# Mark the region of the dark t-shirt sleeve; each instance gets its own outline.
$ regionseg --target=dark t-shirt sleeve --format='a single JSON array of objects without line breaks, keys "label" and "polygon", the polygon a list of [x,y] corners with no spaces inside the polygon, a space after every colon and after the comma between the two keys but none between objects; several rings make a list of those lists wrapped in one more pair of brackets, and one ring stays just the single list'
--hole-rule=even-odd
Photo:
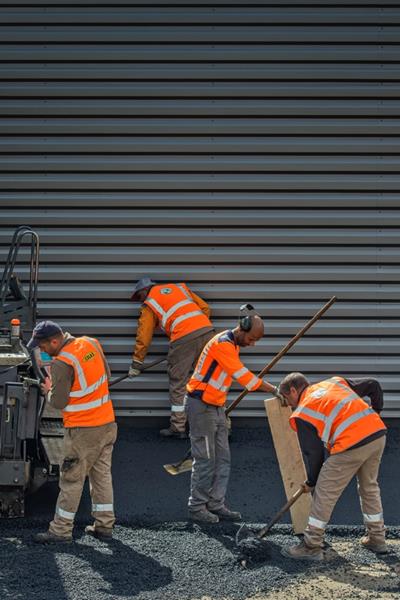
[{"label": "dark t-shirt sleeve", "polygon": [[316,428],[312,424],[305,421],[300,418],[296,418],[297,432],[298,438],[303,457],[307,474],[307,484],[313,487],[316,485],[317,479],[325,458],[324,445],[318,436]]},{"label": "dark t-shirt sleeve", "polygon": [[358,396],[362,397],[366,396],[370,398],[372,408],[379,414],[383,407],[383,391],[378,381],[373,378],[351,379],[346,378],[346,380],[349,385],[354,391]]}]

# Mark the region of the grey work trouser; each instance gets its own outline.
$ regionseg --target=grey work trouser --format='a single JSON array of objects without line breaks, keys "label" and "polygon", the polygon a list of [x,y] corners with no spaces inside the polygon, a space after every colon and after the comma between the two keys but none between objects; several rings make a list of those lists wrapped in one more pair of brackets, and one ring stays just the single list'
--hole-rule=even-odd
[{"label": "grey work trouser", "polygon": [[189,511],[196,511],[206,508],[210,510],[218,510],[224,506],[230,471],[230,452],[228,436],[228,425],[225,413],[225,408],[207,404],[198,399],[186,395],[186,409],[190,428],[191,450],[193,461],[191,480],[191,488],[189,500]]},{"label": "grey work trouser", "polygon": [[304,533],[304,540],[309,547],[322,546],[326,526],[338,499],[353,477],[357,476],[358,490],[363,518],[366,527],[372,540],[377,543],[383,543],[385,539],[385,531],[378,476],[379,468],[387,437],[383,436],[362,446],[339,453],[330,455],[323,465],[319,475],[313,495],[310,515],[308,525]]},{"label": "grey work trouser", "polygon": [[[181,338],[170,344],[167,360],[168,365],[169,389],[171,408],[170,426],[173,431],[184,432],[186,424],[186,415],[184,405],[184,400],[186,392],[186,385],[193,371],[199,357],[206,343],[215,335],[215,330],[208,331],[197,337],[188,336]],[[185,337],[190,337],[186,341]]]},{"label": "grey work trouser", "polygon": [[115,521],[113,501],[113,491],[111,471],[112,453],[117,434],[117,424],[113,422],[101,426],[93,427],[66,428],[64,439],[64,457],[61,465],[59,485],[60,489],[54,518],[49,527],[49,531],[59,536],[71,538],[75,515],[78,509],[85,480],[88,475],[93,514],[95,527],[102,529],[111,529]]}]

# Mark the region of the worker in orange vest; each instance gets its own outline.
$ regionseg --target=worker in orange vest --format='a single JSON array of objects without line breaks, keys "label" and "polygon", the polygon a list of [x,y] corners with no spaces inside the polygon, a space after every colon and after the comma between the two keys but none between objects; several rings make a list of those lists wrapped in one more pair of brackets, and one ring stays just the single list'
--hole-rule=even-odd
[{"label": "worker in orange vest", "polygon": [[[379,415],[383,405],[383,392],[377,380],[370,378],[354,380],[336,376],[312,385],[302,373],[291,373],[284,378],[279,387],[280,393],[294,410],[290,418],[290,425],[297,433],[307,471],[306,491],[313,491],[311,510],[303,541],[299,544],[282,550],[283,555],[294,559],[323,561],[324,532],[337,501],[353,477],[357,477],[360,502],[367,533],[360,541],[363,546],[377,553],[387,553],[381,497],[377,477],[386,439],[386,428]],[[370,398],[371,406],[362,399],[366,396]]]},{"label": "worker in orange vest", "polygon": [[130,377],[135,377],[140,374],[143,367],[143,362],[152,340],[154,331],[158,326],[165,332],[170,341],[167,361],[168,365],[169,389],[171,408],[170,424],[168,428],[161,429],[160,436],[168,438],[187,438],[186,427],[186,417],[184,407],[185,386],[204,346],[214,334],[214,328],[209,318],[210,314],[210,309],[207,303],[189,289],[185,283],[179,283],[157,284],[147,276],[138,281],[133,291],[131,299],[142,303],[137,329],[136,339],[131,366],[129,370]]},{"label": "worker in orange vest", "polygon": [[264,324],[251,305],[244,305],[241,309],[241,315],[238,326],[231,330],[224,331],[214,336],[205,346],[198,361],[194,372],[187,386],[186,407],[190,428],[191,450],[193,461],[190,496],[188,504],[190,520],[211,524],[218,523],[220,519],[231,520],[241,520],[241,514],[226,507],[225,499],[230,473],[230,453],[228,437],[228,423],[225,414],[225,406],[227,394],[234,379],[249,391],[258,391],[277,394],[277,389],[254,374],[244,366],[239,357],[240,347],[254,346],[264,335]]},{"label": "worker in orange vest", "polygon": [[85,480],[88,475],[94,524],[86,527],[85,531],[90,535],[105,541],[111,539],[113,527],[115,521],[111,469],[112,453],[117,434],[117,427],[108,387],[110,371],[100,344],[96,339],[87,337],[74,337],[62,331],[60,325],[51,321],[41,321],[34,329],[32,338],[28,345],[31,349],[37,346],[53,358],[50,369],[51,377],[47,377],[41,389],[53,407],[62,411],[65,430],[64,439],[64,456],[60,469],[59,493],[54,518],[46,532],[37,534],[34,540],[39,543],[71,542],[75,515],[78,509]]}]

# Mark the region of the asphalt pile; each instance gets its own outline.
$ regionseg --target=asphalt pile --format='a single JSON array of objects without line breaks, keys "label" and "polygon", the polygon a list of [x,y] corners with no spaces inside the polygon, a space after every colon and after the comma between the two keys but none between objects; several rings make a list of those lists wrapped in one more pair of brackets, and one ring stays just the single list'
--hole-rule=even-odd
[{"label": "asphalt pile", "polygon": [[[300,589],[299,595],[284,596],[288,598],[309,598],[312,592],[303,593],[299,587],[327,576],[327,565],[299,563],[285,558],[280,554],[282,546],[297,543],[288,524],[276,525],[266,539],[268,551],[262,559],[244,569],[240,566],[240,552],[235,539],[239,524],[226,523],[205,527],[185,521],[189,474],[172,477],[163,471],[161,464],[179,459],[188,446],[184,441],[158,441],[156,431],[122,427],[114,458],[115,501],[118,519],[114,538],[108,545],[84,534],[84,526],[90,522],[90,499],[86,488],[77,518],[74,544],[39,547],[31,541],[36,532],[45,530],[53,514],[57,493],[57,486],[46,486],[28,500],[26,519],[0,521],[0,600],[7,600],[172,600],[245,600],[255,597],[260,600],[290,589]],[[378,557],[358,545],[358,539],[363,533],[359,504],[354,486],[348,490],[335,511],[333,523],[342,523],[329,529],[328,541],[332,546],[329,556],[329,584],[335,586],[331,596],[315,595],[320,598],[338,597],[337,585],[347,585],[345,598],[395,598],[400,589],[395,569],[400,559],[400,528],[394,526],[398,521],[399,481],[393,475],[398,469],[399,433],[395,428],[389,434],[389,443],[382,470],[382,491],[393,552],[386,557]],[[250,528],[256,530],[266,523],[284,502],[282,485],[271,441],[265,426],[258,429],[236,430],[232,442],[233,465],[229,497],[230,507],[241,511]]]}]

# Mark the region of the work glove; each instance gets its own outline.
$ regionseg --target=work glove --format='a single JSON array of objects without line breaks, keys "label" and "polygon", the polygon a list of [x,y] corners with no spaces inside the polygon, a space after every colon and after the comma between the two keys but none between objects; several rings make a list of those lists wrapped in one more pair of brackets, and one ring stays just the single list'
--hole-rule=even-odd
[{"label": "work glove", "polygon": [[314,486],[310,486],[308,482],[309,481],[305,481],[301,486],[303,489],[304,493],[310,493],[314,490]]},{"label": "work glove", "polygon": [[280,402],[281,406],[288,406],[287,402],[285,397],[280,393],[279,386],[275,386],[273,394]]},{"label": "work glove", "polygon": [[133,360],[129,369],[128,375],[131,378],[137,377],[141,372],[143,368],[143,363],[139,361],[135,360]]}]

